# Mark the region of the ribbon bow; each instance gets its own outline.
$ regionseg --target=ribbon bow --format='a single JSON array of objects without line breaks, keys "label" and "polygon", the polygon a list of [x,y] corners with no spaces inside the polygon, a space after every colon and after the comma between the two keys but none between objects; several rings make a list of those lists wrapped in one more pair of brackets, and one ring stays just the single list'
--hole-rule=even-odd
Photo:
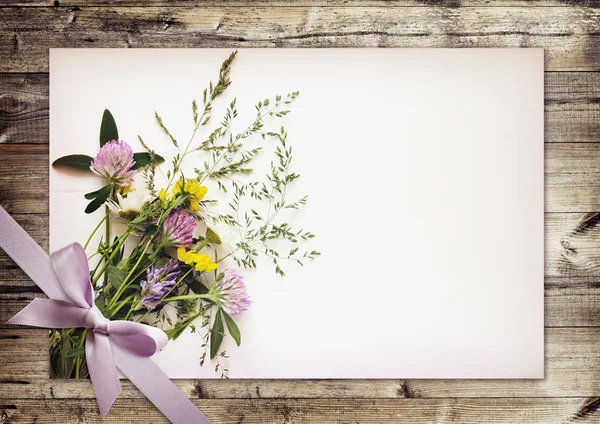
[{"label": "ribbon bow", "polygon": [[161,412],[174,423],[211,423],[194,405],[160,370],[149,358],[168,342],[166,334],[158,328],[130,321],[117,320],[112,321],[103,316],[94,303],[87,256],[79,243],[73,243],[49,255],[0,206],[0,246],[47,295],[49,299],[37,298],[9,320],[8,324],[26,325],[48,328],[87,328],[86,361],[102,418],[104,418],[121,391],[117,368],[136,385]]}]

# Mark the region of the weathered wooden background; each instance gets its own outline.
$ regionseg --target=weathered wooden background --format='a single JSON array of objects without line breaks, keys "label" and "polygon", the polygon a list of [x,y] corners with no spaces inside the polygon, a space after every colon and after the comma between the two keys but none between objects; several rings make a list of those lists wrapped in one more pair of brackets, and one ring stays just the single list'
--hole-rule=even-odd
[{"label": "weathered wooden background", "polygon": [[[48,245],[48,47],[544,47],[546,54],[546,379],[526,381],[371,380],[349,381],[177,381],[179,385],[215,423],[541,423],[600,422],[600,219],[592,213],[600,210],[600,1],[550,0],[408,0],[301,0],[296,2],[281,0],[90,0],[3,0],[0,6],[0,202],[46,249]],[[0,325],[0,417],[3,422],[17,423],[98,422],[100,418],[89,381],[48,380],[47,331]],[[0,322],[4,322],[40,292],[4,254],[0,252]],[[105,421],[112,423],[164,422],[164,418],[131,384],[125,383],[123,392]]]}]

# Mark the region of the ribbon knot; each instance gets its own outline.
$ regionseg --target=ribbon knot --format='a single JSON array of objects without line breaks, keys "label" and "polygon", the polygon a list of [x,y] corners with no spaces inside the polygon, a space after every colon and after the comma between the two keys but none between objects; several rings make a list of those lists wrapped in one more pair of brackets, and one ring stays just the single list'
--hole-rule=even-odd
[{"label": "ribbon knot", "polygon": [[83,323],[85,327],[91,329],[96,332],[108,335],[109,333],[109,326],[110,320],[105,317],[98,308],[94,304],[87,312],[84,317]]},{"label": "ribbon knot", "polygon": [[149,358],[168,342],[166,334],[158,328],[131,321],[116,320],[112,321],[104,317],[94,302],[87,256],[81,245],[74,243],[48,255],[4,209],[0,206],[0,246],[47,295],[49,299],[36,298],[6,323],[10,324],[27,325],[48,328],[88,328],[85,350],[87,366],[96,395],[102,419],[106,416],[121,390],[117,367],[147,396],[162,413],[174,423],[181,424],[195,423],[206,424],[211,423],[194,405],[156,366]]}]

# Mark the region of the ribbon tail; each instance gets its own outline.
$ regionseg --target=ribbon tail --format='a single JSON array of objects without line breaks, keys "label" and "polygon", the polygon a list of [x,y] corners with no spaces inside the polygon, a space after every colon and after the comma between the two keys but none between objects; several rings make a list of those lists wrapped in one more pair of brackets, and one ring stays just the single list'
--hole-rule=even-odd
[{"label": "ribbon tail", "polygon": [[88,330],[86,345],[86,360],[91,379],[98,403],[99,408],[102,419],[104,419],[121,391],[121,386],[115,365],[113,361],[110,343],[108,336]]},{"label": "ribbon tail", "polygon": [[115,364],[123,373],[173,424],[211,424],[210,420],[195,406],[187,396],[179,390],[171,380],[164,375],[151,359],[147,358],[134,356],[121,347],[115,342],[111,340],[111,345]]},{"label": "ribbon tail", "polygon": [[28,233],[0,206],[0,246],[13,260],[44,292],[49,298],[59,300],[68,301],[70,300],[63,291],[54,271],[50,257]]},{"label": "ribbon tail", "polygon": [[24,325],[47,328],[63,328],[82,327],[86,310],[81,308],[71,303],[50,299],[36,298],[19,312],[7,321],[7,324],[16,325]]}]

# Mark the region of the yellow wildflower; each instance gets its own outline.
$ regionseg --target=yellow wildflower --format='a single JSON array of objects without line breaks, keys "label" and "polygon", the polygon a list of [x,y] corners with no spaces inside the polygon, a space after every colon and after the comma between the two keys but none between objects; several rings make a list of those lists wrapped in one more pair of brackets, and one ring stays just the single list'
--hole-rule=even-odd
[{"label": "yellow wildflower", "polygon": [[162,189],[158,192],[157,196],[164,204],[166,201],[170,201],[173,195],[168,193],[163,189],[165,188],[160,188]]},{"label": "yellow wildflower", "polygon": [[199,202],[202,201],[208,190],[207,186],[201,186],[197,179],[178,180],[173,188],[173,194],[186,193],[189,197],[189,206],[190,210],[195,211],[199,210],[200,208]]},{"label": "yellow wildflower", "polygon": [[183,262],[188,265],[193,265],[195,270],[199,272],[211,272],[215,270],[218,266],[218,264],[213,262],[209,256],[205,254],[200,254],[192,250],[188,251],[185,248],[181,247],[177,251],[177,256],[179,261]]},{"label": "yellow wildflower", "polygon": [[187,264],[187,265],[191,265],[194,263],[193,259],[194,252],[192,251],[188,251],[183,247],[179,247],[177,250],[177,254],[178,260]]},{"label": "yellow wildflower", "polygon": [[128,185],[124,186],[117,189],[118,192],[123,195],[126,195],[130,193],[136,189],[133,189],[131,184]]},{"label": "yellow wildflower", "polygon": [[196,254],[194,259],[195,263],[195,270],[199,272],[212,272],[217,268],[217,264],[212,262],[210,257],[205,254]]}]

